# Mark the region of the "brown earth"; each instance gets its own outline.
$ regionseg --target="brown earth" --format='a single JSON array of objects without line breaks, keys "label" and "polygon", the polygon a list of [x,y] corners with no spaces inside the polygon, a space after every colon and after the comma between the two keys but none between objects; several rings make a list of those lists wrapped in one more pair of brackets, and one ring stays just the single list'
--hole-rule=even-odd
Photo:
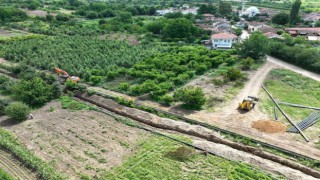
[{"label": "brown earth", "polygon": [[[35,16],[44,17],[49,14],[48,13],[47,11],[39,10],[35,10],[21,9],[22,11],[26,12],[28,16]],[[58,15],[55,13],[50,13],[50,15],[54,16]]]},{"label": "brown earth", "polygon": [[252,127],[259,130],[259,131],[269,133],[282,133],[286,131],[286,125],[285,125],[280,122],[279,122],[272,120],[261,120],[253,122]]},{"label": "brown earth", "polygon": [[[62,109],[60,103],[56,102],[52,102],[40,109],[33,112],[34,119],[23,122],[19,124],[11,124],[7,117],[0,117],[0,126],[12,131],[24,145],[36,155],[53,165],[60,171],[68,175],[70,179],[79,179],[80,174],[87,174],[91,176],[99,176],[99,172],[103,170],[108,170],[113,167],[119,165],[123,159],[133,154],[139,141],[150,136],[146,132],[138,129],[132,128],[116,121],[111,117],[95,111],[87,111],[87,110],[72,112],[68,110]],[[48,111],[50,107],[54,108],[53,112]]]}]

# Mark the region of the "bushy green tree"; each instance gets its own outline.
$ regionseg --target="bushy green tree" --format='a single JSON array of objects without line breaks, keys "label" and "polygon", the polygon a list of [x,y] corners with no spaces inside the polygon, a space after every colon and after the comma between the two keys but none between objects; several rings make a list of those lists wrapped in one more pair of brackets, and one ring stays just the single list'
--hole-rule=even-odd
[{"label": "bushy green tree", "polygon": [[252,68],[250,67],[254,64],[254,60],[251,58],[249,57],[245,59],[242,59],[240,63],[241,63],[241,68],[244,70],[248,70]]},{"label": "bushy green tree", "polygon": [[301,0],[295,0],[292,4],[292,6],[290,12],[290,16],[289,20],[290,24],[294,25],[295,24],[298,22],[298,16],[301,4]]},{"label": "bushy green tree", "polygon": [[281,12],[277,14],[272,17],[272,23],[278,24],[280,25],[284,25],[288,23],[289,23],[289,16],[288,14],[284,12]]},{"label": "bushy green tree", "polygon": [[183,18],[179,18],[177,19],[173,19],[169,20],[167,24],[164,28],[163,32],[165,37],[168,38],[187,38],[191,36],[193,36],[197,33],[197,29],[190,20]]},{"label": "bushy green tree", "polygon": [[13,119],[17,121],[21,121],[26,120],[30,112],[30,108],[25,104],[18,102],[14,102],[16,103],[12,103],[5,108],[5,114]]},{"label": "bushy green tree", "polygon": [[255,60],[257,60],[265,56],[269,51],[269,49],[268,38],[261,33],[261,32],[258,31],[253,33],[252,32],[251,36],[244,41],[238,47],[238,51],[240,56],[246,58],[246,57],[250,57],[254,59]]},{"label": "bushy green tree", "polygon": [[35,78],[31,80],[23,80],[18,83],[14,86],[12,88],[12,93],[15,99],[22,101],[27,104],[31,106],[42,106],[52,98],[52,87],[44,82],[41,78],[35,77],[37,78]]},{"label": "bushy green tree", "polygon": [[205,104],[206,100],[203,90],[199,87],[185,87],[187,88],[182,88],[177,90],[174,94],[173,96],[176,101],[180,101],[183,102],[184,106],[191,109],[199,109]]},{"label": "bushy green tree", "polygon": [[207,4],[201,4],[198,10],[198,14],[207,14],[205,13],[216,14],[217,12],[217,7],[211,4],[205,5]]},{"label": "bushy green tree", "polygon": [[232,10],[231,4],[223,1],[220,1],[219,6],[219,14],[220,14],[224,16],[230,14],[231,14]]},{"label": "bushy green tree", "polygon": [[242,73],[239,69],[235,68],[231,68],[227,70],[228,71],[224,73],[224,80],[227,81],[235,81],[239,79],[243,78],[243,74]]}]

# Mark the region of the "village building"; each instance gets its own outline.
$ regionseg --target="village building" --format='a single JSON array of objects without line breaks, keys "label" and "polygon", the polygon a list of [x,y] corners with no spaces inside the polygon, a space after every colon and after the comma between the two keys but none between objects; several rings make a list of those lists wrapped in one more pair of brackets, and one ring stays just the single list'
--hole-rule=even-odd
[{"label": "village building", "polygon": [[294,37],[299,35],[302,36],[320,36],[320,28],[285,28],[284,30],[292,36]]},{"label": "village building", "polygon": [[203,14],[204,18],[204,20],[211,21],[215,20],[214,19],[214,15],[207,13],[208,14]]},{"label": "village building", "polygon": [[260,13],[259,9],[256,7],[252,6],[248,8],[245,10],[244,9],[244,4],[242,7],[242,13],[241,11],[240,16],[244,16],[253,17]]},{"label": "village building", "polygon": [[309,36],[307,37],[308,41],[320,41],[320,36]]},{"label": "village building", "polygon": [[262,28],[266,27],[270,27],[269,26],[262,22],[258,22],[252,21],[254,22],[248,22],[248,28],[249,32],[252,32],[257,31]]},{"label": "village building", "polygon": [[219,34],[214,34],[211,36],[212,48],[212,49],[223,48],[232,48],[233,44],[237,43],[237,36],[233,34],[229,33],[217,33]]},{"label": "village building", "polygon": [[304,19],[302,20],[309,22],[313,22],[320,21],[320,12],[311,12],[313,13],[304,14],[302,18]]}]

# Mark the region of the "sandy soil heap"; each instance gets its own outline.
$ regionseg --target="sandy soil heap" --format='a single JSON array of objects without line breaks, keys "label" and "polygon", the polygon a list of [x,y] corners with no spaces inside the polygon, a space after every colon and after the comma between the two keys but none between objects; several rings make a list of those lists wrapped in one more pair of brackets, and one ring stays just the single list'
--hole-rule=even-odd
[{"label": "sandy soil heap", "polygon": [[271,120],[261,120],[253,122],[252,127],[259,130],[260,131],[268,133],[272,133],[285,132],[287,128],[286,129],[286,125],[285,125],[280,122],[275,121]]}]

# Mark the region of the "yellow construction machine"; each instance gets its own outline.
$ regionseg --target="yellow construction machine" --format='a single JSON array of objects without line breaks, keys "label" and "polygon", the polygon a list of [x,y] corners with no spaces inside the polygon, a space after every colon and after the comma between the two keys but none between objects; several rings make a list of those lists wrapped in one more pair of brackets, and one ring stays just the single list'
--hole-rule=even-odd
[{"label": "yellow construction machine", "polygon": [[251,96],[249,96],[243,100],[241,104],[240,102],[238,109],[249,111],[253,109],[259,100],[259,98]]}]

